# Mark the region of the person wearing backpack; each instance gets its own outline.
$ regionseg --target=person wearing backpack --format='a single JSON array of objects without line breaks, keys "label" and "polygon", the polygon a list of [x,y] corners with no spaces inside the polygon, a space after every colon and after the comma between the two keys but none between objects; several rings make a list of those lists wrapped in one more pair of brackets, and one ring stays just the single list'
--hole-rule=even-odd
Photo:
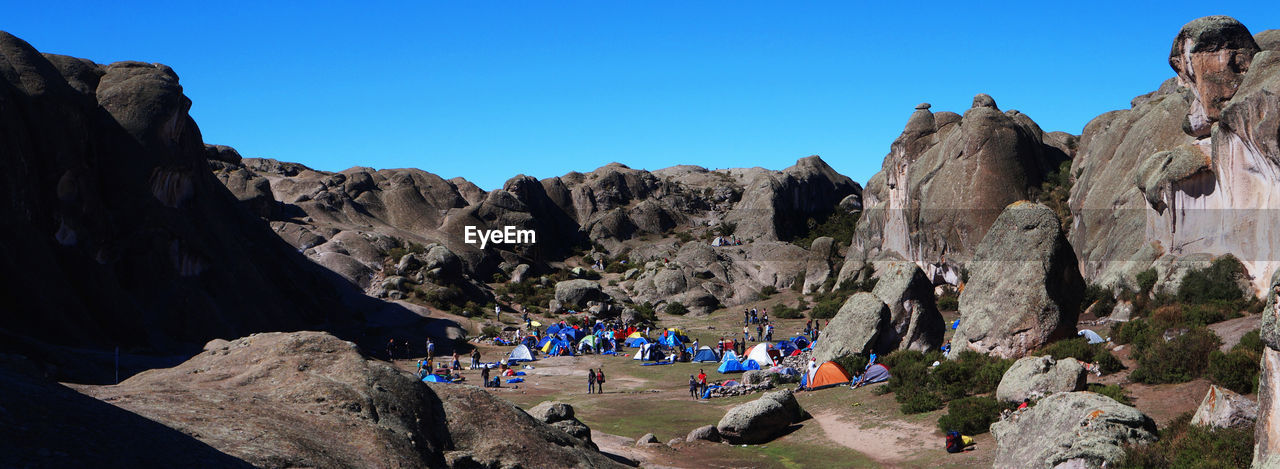
[{"label": "person wearing backpack", "polygon": [[603,394],[603,385],[605,381],[605,376],[601,367],[596,373],[596,384],[597,388],[596,389],[598,394]]}]

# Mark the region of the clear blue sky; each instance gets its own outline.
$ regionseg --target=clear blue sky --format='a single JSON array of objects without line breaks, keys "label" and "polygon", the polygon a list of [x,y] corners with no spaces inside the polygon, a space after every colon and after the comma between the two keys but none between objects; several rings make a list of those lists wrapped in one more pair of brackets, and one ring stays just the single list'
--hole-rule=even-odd
[{"label": "clear blue sky", "polygon": [[978,92],[991,94],[1002,109],[1020,109],[1046,129],[1078,133],[1092,116],[1126,107],[1132,97],[1152,90],[1172,74],[1166,59],[1172,39],[1183,24],[1199,16],[1229,13],[1255,32],[1280,26],[1280,8],[1273,2],[1199,2],[1060,4],[1022,1],[978,7],[970,2],[645,2],[637,1],[545,2],[367,2],[392,6],[264,1],[196,5],[95,2],[54,7],[28,2],[7,6],[1,27],[43,51],[85,57],[101,63],[131,59],[169,64],[178,72],[206,142],[233,145],[244,155],[300,162],[319,169],[418,167],[448,177],[463,176],[490,190],[518,172],[543,178],[618,161],[637,168],[656,169],[681,163],[715,168],[753,166],[781,169],[803,156],[819,154],[836,169],[863,183],[874,173],[917,102],[932,102],[935,110],[964,111]]}]

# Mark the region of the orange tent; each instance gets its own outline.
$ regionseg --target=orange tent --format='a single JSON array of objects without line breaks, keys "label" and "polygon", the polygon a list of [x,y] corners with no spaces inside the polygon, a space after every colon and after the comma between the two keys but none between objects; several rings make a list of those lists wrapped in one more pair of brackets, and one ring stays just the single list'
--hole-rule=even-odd
[{"label": "orange tent", "polygon": [[819,389],[836,385],[847,384],[852,380],[851,375],[840,365],[832,361],[827,361],[821,365],[815,370],[812,378],[806,386],[810,389]]}]

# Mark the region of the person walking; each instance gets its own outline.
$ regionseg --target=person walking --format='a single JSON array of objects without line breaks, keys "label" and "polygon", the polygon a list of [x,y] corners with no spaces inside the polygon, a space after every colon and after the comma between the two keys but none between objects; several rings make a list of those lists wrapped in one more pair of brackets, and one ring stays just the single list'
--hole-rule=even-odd
[{"label": "person walking", "polygon": [[603,372],[603,368],[597,369],[596,378],[596,390],[598,394],[604,394],[603,385],[605,381],[605,375]]},{"label": "person walking", "polygon": [[588,369],[587,377],[588,383],[588,394],[592,394],[595,393],[596,385],[596,376],[593,370]]}]

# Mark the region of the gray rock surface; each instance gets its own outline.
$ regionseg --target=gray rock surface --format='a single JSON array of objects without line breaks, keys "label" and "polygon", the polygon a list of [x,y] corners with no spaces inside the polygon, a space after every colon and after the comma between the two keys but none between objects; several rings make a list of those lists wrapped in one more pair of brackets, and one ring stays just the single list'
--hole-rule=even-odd
[{"label": "gray rock surface", "polygon": [[923,351],[936,350],[941,346],[946,326],[937,306],[932,284],[921,269],[912,262],[896,262],[881,270],[879,280],[871,292],[879,298],[889,307],[892,341],[896,339],[895,347],[899,349]]},{"label": "gray rock surface", "polygon": [[996,440],[994,469],[1021,469],[1067,467],[1100,468],[1105,462],[1113,466],[1124,457],[1124,446],[1130,444],[1147,444],[1157,440],[1155,421],[1136,409],[1123,405],[1106,396],[1086,391],[1054,394],[1040,401],[1033,407],[1017,414],[1016,420],[1003,420],[992,424],[991,431]]},{"label": "gray rock surface", "polygon": [[1038,357],[1025,357],[1018,360],[1006,371],[996,390],[996,399],[1007,402],[1021,402],[1025,399],[1038,400],[1053,393],[1081,391],[1086,390],[1087,372],[1081,364],[1073,358],[1057,360],[1050,356],[1040,356]]},{"label": "gray rock surface", "polygon": [[813,355],[821,363],[846,355],[874,353],[884,354],[896,347],[897,341],[893,336],[891,325],[891,314],[887,305],[872,293],[857,293],[849,298],[822,331],[822,337],[814,345]]},{"label": "gray rock surface", "polygon": [[1258,405],[1253,401],[1235,392],[1212,384],[1193,416],[1191,424],[1220,428],[1241,427],[1253,427],[1258,417]]},{"label": "gray rock surface", "polygon": [[693,430],[686,436],[686,442],[692,443],[698,441],[720,442],[721,438],[715,425],[707,425]]},{"label": "gray rock surface", "polygon": [[789,389],[764,394],[759,399],[736,406],[730,409],[716,426],[717,431],[725,440],[735,444],[755,444],[767,442],[789,426],[803,418],[803,411]]},{"label": "gray rock surface", "polygon": [[653,433],[647,433],[639,438],[636,442],[637,445],[641,445],[660,444],[660,442]]},{"label": "gray rock surface", "polygon": [[555,287],[555,300],[559,302],[563,308],[573,308],[581,310],[587,307],[587,303],[591,301],[604,301],[605,297],[598,282],[582,279],[575,279],[558,282]]},{"label": "gray rock surface", "polygon": [[988,231],[969,265],[971,279],[959,298],[960,324],[952,340],[951,357],[966,349],[1007,358],[1016,358],[1053,340],[1074,336],[1084,284],[1077,267],[1075,255],[1062,232],[1059,221],[1051,209],[1039,204],[1021,202],[1009,205]]}]

